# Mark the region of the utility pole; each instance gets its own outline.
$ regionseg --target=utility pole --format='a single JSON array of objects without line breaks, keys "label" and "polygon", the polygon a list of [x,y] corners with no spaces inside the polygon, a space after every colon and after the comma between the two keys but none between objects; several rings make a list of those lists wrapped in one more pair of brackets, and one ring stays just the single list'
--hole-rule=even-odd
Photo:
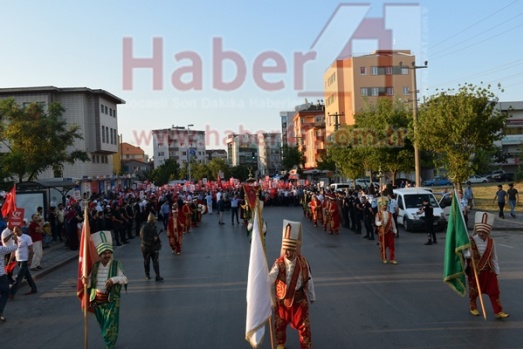
[{"label": "utility pole", "polygon": [[332,114],[330,113],[329,112],[328,116],[333,116],[335,117],[335,121],[334,128],[335,126],[335,131],[337,131],[340,124],[339,122],[339,118],[340,116],[344,116],[344,112],[339,113],[337,112]]},{"label": "utility pole", "polygon": [[[406,66],[402,66],[402,62],[400,62],[400,67],[406,68],[412,71],[412,85],[413,89],[412,93],[413,95],[413,123],[414,137],[417,137],[417,122],[418,124],[417,113],[418,108],[417,105],[417,93],[416,70],[426,68],[428,67],[428,61],[425,61],[423,66],[416,66],[414,62],[412,62],[411,67]],[[421,187],[421,170],[418,143],[415,139],[413,142],[414,149],[415,165],[416,187]]]}]

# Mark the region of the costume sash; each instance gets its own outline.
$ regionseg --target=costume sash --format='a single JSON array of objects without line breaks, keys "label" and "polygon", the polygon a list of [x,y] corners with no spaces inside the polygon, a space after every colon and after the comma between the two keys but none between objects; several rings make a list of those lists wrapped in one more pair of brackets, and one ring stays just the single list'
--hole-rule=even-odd
[{"label": "costume sash", "polygon": [[478,262],[478,270],[482,271],[483,270],[488,270],[492,269],[491,262],[491,258],[493,250],[493,241],[491,238],[487,237],[486,241],[487,243],[486,248],[482,256],[480,256],[478,248],[476,243],[474,239],[470,239],[471,241],[471,247],[474,253],[474,257]]},{"label": "costume sash", "polygon": [[[381,227],[378,227],[378,232],[380,236],[383,236],[389,232],[392,231],[392,218],[393,220],[392,214],[388,213],[389,215],[388,221],[384,227],[383,223]],[[378,213],[379,220],[383,222],[383,213],[384,212],[380,211]]]},{"label": "costume sash", "polygon": [[302,288],[305,288],[307,282],[309,278],[308,273],[308,269],[306,264],[301,256],[296,256],[296,261],[294,271],[292,276],[288,288],[286,285],[286,275],[285,273],[286,269],[284,259],[284,257],[280,257],[277,261],[279,267],[279,271],[278,278],[276,282],[276,295],[279,300],[283,299],[283,302],[286,307],[291,307],[293,304],[296,291],[296,287],[298,279],[300,273],[302,273]]}]

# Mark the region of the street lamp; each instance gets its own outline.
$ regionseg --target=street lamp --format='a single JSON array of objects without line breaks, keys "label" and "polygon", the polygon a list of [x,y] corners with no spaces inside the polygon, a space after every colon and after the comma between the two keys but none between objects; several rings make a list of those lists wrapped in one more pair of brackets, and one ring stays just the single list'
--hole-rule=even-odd
[{"label": "street lamp", "polygon": [[[191,158],[192,152],[191,143],[193,143],[189,141],[190,139],[189,133],[188,134],[188,141],[189,147],[187,152],[188,166],[188,180],[190,183],[191,179]],[[192,127],[195,125],[193,124],[188,124],[187,127],[188,131],[190,131],[190,127]]]},{"label": "street lamp", "polygon": [[[413,100],[413,123],[414,137],[417,137],[417,91],[416,74],[416,70],[426,68],[428,67],[428,61],[425,61],[423,66],[416,66],[414,62],[411,63],[411,67],[405,66],[402,65],[402,62],[399,63],[400,67],[405,68],[412,70],[412,74]],[[416,139],[413,142],[414,149],[415,165],[416,187],[421,187],[421,176],[420,159],[418,145]]]}]

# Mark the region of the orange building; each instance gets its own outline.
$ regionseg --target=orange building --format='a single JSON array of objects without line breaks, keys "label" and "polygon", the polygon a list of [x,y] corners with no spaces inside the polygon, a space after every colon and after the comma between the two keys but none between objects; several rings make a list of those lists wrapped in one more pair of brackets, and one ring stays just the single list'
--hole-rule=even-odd
[{"label": "orange building", "polygon": [[350,57],[334,61],[324,74],[326,133],[327,138],[341,125],[351,125],[355,123],[354,114],[362,110],[366,100],[371,103],[375,102],[377,98],[400,98],[406,100],[412,99],[413,83],[411,66],[415,60],[415,56],[411,55],[410,50],[378,50],[371,54],[357,57]]},{"label": "orange building", "polygon": [[317,104],[307,103],[299,107],[298,106],[293,118],[294,132],[296,140],[296,143],[303,154],[305,158],[305,169],[316,168],[318,162],[326,151],[325,142],[325,116],[324,105],[319,103]]}]

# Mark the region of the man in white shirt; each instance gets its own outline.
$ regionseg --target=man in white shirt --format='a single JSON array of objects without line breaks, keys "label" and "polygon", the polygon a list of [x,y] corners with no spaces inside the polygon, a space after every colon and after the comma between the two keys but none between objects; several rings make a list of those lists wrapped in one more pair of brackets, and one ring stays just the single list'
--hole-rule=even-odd
[{"label": "man in white shirt", "polygon": [[[1,241],[3,245],[3,246],[8,247],[15,245],[15,239],[16,237],[10,226],[8,224],[8,227],[2,232],[1,237]],[[15,253],[14,251],[12,252],[4,255],[4,258],[2,258],[4,261],[6,266],[15,261]],[[14,280],[12,276],[13,275],[13,271],[6,273],[6,276],[9,282],[9,284],[13,284]]]},{"label": "man in white shirt", "polygon": [[31,238],[28,234],[23,234],[21,229],[18,225],[12,229],[17,237],[18,248],[15,254],[16,259],[19,267],[17,275],[15,282],[11,288],[9,298],[13,300],[15,295],[23,280],[25,278],[27,282],[31,289],[24,295],[29,295],[37,293],[37,288],[35,283],[32,277],[29,269],[29,265],[31,265],[33,256],[34,255],[33,248],[33,243]]},{"label": "man in white shirt", "polygon": [[[13,243],[9,246],[4,245],[0,247],[0,322],[4,322],[7,320],[3,315],[4,310],[8,299],[10,290],[9,287],[9,281],[5,271],[4,261],[4,257],[10,256],[17,249],[17,245],[15,244],[16,236],[13,236],[13,233],[9,231],[9,240],[12,240]],[[2,236],[4,235],[2,232]],[[3,230],[6,231],[7,229]]]}]

